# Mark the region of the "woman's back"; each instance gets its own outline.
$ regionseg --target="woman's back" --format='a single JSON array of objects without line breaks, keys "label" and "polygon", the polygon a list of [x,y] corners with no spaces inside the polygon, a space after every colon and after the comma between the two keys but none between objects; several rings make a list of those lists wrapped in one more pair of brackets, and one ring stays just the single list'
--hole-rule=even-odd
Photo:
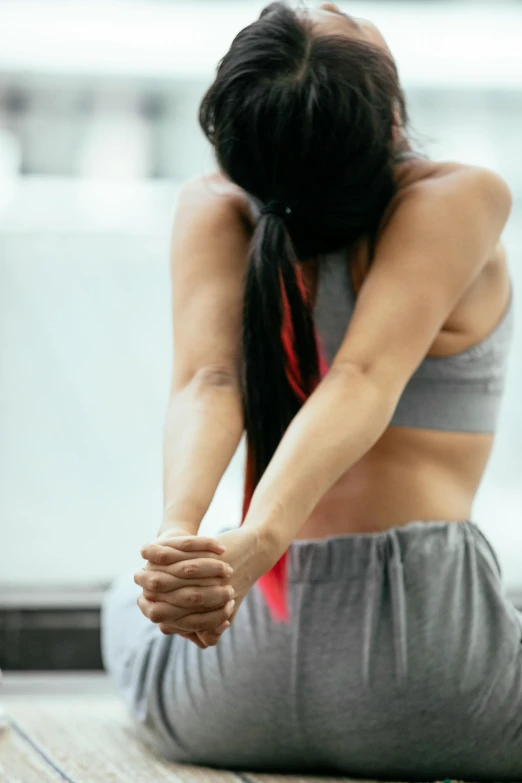
[{"label": "woman's back", "polygon": [[[470,518],[472,505],[491,453],[507,361],[513,322],[512,285],[504,248],[499,241],[494,253],[448,317],[416,374],[416,385],[410,381],[398,406],[399,425],[394,420],[371,449],[340,478],[322,498],[297,535],[299,539],[318,538],[345,533],[370,532],[404,524],[413,519],[458,521]],[[341,324],[348,326],[356,297],[362,286],[368,266],[368,237],[363,237],[351,251],[341,251],[310,259],[302,264],[304,278],[314,310],[314,321],[329,360],[343,337]],[[412,188],[429,187],[432,182],[467,168],[458,164],[427,161],[419,157],[396,166],[399,189],[383,221],[390,231],[401,210],[405,194]],[[218,173],[201,184],[206,193],[210,182],[218,197],[231,198],[241,215],[255,220],[256,209],[245,194]],[[483,377],[474,383],[464,383],[471,362],[478,359]],[[466,405],[465,398],[477,409],[459,428],[457,406]],[[454,384],[443,383],[436,376],[454,373]],[[440,398],[434,401],[429,396],[434,387]],[[496,388],[487,375],[496,374]],[[433,410],[423,416],[423,404]],[[483,403],[477,408],[477,390]],[[415,416],[411,416],[411,407],[415,405]],[[457,386],[459,401],[455,400]]]}]

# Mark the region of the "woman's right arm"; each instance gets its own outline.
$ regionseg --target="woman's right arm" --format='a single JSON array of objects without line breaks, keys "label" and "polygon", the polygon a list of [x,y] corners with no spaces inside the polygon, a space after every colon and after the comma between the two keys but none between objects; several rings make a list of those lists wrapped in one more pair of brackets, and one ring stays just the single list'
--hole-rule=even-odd
[{"label": "woman's right arm", "polygon": [[242,437],[244,426],[239,377],[244,272],[248,250],[249,236],[240,219],[238,208],[231,198],[217,196],[198,180],[185,185],[180,196],[174,223],[171,257],[174,347],[173,377],[164,430],[164,511],[160,533],[180,526],[189,533],[196,534],[222,477]]},{"label": "woman's right arm", "polygon": [[221,367],[205,366],[185,386],[173,390],[168,405],[164,435],[164,512],[158,536],[168,530],[182,530],[191,535],[196,535],[222,477],[240,441],[243,430],[241,403],[237,379],[231,371]]},{"label": "woman's right arm", "polygon": [[241,205],[229,191],[221,197],[200,180],[193,180],[183,186],[177,205],[173,230],[171,258],[174,346],[174,365],[164,433],[164,513],[156,542],[142,546],[142,556],[150,562],[135,575],[135,582],[145,589],[138,602],[143,612],[167,633],[185,633],[199,646],[217,642],[217,634],[206,635],[206,643],[190,631],[217,628],[230,614],[229,566],[216,558],[223,550],[214,539],[198,536],[198,531],[221,479],[241,439],[244,427],[239,377],[244,274],[250,236],[242,220]]}]

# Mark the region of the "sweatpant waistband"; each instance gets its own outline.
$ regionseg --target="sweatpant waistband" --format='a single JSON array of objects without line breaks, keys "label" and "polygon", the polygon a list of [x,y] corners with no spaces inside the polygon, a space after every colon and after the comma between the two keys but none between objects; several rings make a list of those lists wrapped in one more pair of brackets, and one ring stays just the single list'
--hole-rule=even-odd
[{"label": "sweatpant waistband", "polygon": [[498,559],[489,541],[472,520],[450,522],[446,521],[412,521],[403,526],[391,528],[381,532],[346,534],[319,539],[294,540],[289,548],[288,582],[325,582],[366,576],[369,567],[390,566],[406,567],[409,561],[418,567],[421,560],[440,558],[443,563],[459,549],[470,545],[480,550],[500,579],[501,571]]}]

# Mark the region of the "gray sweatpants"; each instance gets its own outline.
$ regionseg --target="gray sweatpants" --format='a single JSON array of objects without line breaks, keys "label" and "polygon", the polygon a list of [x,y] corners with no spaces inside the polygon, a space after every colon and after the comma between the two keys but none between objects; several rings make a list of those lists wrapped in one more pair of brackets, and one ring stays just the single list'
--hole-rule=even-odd
[{"label": "gray sweatpants", "polygon": [[180,636],[165,636],[140,611],[135,601],[140,591],[130,573],[116,580],[104,598],[102,641],[104,662],[128,706],[139,735],[165,757],[178,762],[256,771],[332,772],[358,777],[425,781],[445,778],[522,782],[522,616],[504,596],[498,562],[489,543],[474,522],[433,522],[416,522],[380,533],[347,535],[292,543],[289,561],[289,601],[292,623],[274,624],[256,586],[245,599],[234,622],[216,647],[202,650]]}]

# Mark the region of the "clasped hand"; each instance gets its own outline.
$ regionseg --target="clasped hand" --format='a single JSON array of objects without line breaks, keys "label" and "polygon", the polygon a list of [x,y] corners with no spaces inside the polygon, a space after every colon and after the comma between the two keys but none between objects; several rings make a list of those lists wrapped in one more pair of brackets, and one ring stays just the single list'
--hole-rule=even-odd
[{"label": "clasped hand", "polygon": [[202,649],[215,645],[223,633],[231,624],[243,599],[252,585],[264,572],[261,560],[256,554],[256,538],[251,532],[241,528],[220,534],[215,538],[191,535],[182,529],[174,528],[163,533],[152,542],[141,547],[141,556],[149,562],[134,575],[134,582],[144,589],[138,600],[138,604],[144,615],[157,624],[164,634],[178,634],[190,640]]}]

